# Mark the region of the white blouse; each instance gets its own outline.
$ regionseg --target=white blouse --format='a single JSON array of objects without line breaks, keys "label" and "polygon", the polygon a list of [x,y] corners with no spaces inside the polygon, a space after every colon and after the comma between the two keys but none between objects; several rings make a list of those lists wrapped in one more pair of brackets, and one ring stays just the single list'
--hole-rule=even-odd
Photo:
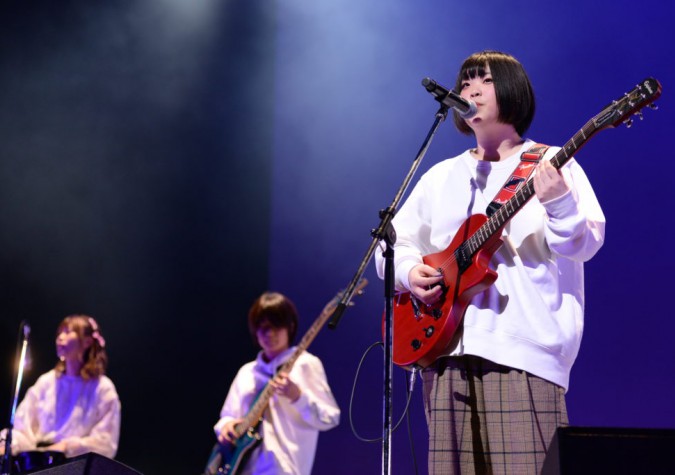
[{"label": "white blouse", "polygon": [[79,376],[58,375],[54,369],[40,376],[35,384],[29,388],[16,413],[14,424],[12,447],[14,452],[33,450],[39,445],[47,445],[62,441],[66,444],[65,456],[72,457],[89,452],[95,452],[111,458],[115,456],[118,448],[121,419],[121,404],[114,385],[108,377],[86,380]]}]

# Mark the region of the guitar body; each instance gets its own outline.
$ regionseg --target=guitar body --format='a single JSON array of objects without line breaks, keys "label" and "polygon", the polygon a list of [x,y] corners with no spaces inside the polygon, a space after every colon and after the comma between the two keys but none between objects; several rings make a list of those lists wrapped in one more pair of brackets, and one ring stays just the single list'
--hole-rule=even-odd
[{"label": "guitar body", "polygon": [[262,441],[262,436],[258,431],[259,424],[254,427],[249,429],[246,433],[236,440],[234,444],[228,444],[224,445],[217,443],[214,447],[209,458],[205,471],[205,475],[235,475],[239,473],[246,463],[251,453]]},{"label": "guitar body", "polygon": [[469,303],[474,296],[488,288],[497,278],[497,273],[489,268],[489,260],[502,243],[499,232],[494,235],[464,264],[456,259],[457,251],[467,238],[473,235],[488,219],[486,215],[473,215],[462,224],[449,246],[443,251],[423,257],[424,263],[437,269],[445,275],[442,281],[445,289],[441,298],[436,304],[428,306],[418,300],[408,292],[398,293],[395,298],[393,313],[393,363],[404,367],[415,366],[427,367],[444,354],[461,322],[462,318]]}]

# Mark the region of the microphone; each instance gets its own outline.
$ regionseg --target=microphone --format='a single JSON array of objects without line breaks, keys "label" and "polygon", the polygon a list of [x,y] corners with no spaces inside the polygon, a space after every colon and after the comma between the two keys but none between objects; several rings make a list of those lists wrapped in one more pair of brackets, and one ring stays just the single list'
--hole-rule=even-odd
[{"label": "microphone", "polygon": [[433,80],[427,77],[422,80],[422,84],[435,98],[439,102],[448,107],[454,108],[462,119],[468,119],[474,116],[478,110],[475,102],[465,99],[451,89],[450,90],[439,84]]},{"label": "microphone", "polygon": [[22,321],[23,327],[23,340],[25,343],[26,347],[23,365],[25,370],[32,370],[32,363],[31,346],[29,340],[30,335],[31,331],[31,328],[28,322],[24,320]]}]

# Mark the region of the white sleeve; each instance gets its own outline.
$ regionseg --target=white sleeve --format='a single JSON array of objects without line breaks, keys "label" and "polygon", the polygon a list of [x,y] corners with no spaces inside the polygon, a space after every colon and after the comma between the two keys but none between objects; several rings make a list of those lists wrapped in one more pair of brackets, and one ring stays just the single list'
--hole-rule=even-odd
[{"label": "white sleeve", "polygon": [[585,262],[595,255],[604,242],[605,230],[605,218],[594,192],[583,170],[576,161],[572,160],[561,169],[564,177],[570,186],[570,190],[560,197],[542,204],[546,210],[548,217],[545,228],[546,240],[551,251],[559,255],[576,261]]},{"label": "white sleeve", "polygon": [[244,390],[243,382],[245,378],[244,371],[246,371],[247,366],[241,368],[235,377],[231,385],[220,413],[220,418],[214,426],[214,431],[217,437],[226,423],[234,419],[238,419],[244,417],[246,413],[243,406]]},{"label": "white sleeve", "polygon": [[[423,253],[418,243],[428,242],[431,229],[431,221],[429,215],[429,209],[425,189],[424,175],[413,189],[411,193],[392,221],[396,236],[394,260],[395,276],[395,282],[397,290],[409,290],[408,274],[412,268],[419,264],[423,263]],[[385,246],[382,242],[375,256],[376,268],[379,278],[384,279],[384,259],[382,255]]]},{"label": "white sleeve", "polygon": [[100,415],[88,435],[81,437],[68,437],[62,440],[66,443],[66,457],[72,457],[89,452],[95,452],[114,459],[118,449],[121,423],[121,403],[113,383],[108,379],[102,377],[99,383],[95,406],[89,410],[94,410]]},{"label": "white sleeve", "polygon": [[12,433],[12,450],[14,453],[32,450],[36,449],[38,441],[39,422],[37,417],[38,407],[38,403],[40,399],[40,385],[42,381],[39,379],[36,384],[28,389],[23,399],[19,404],[15,414],[14,427]]},{"label": "white sleeve", "polygon": [[324,368],[320,360],[312,355],[306,354],[308,357],[298,362],[289,376],[301,390],[301,396],[291,405],[297,410],[300,417],[308,426],[318,430],[328,430],[338,425],[340,418],[340,410],[328,384]]}]

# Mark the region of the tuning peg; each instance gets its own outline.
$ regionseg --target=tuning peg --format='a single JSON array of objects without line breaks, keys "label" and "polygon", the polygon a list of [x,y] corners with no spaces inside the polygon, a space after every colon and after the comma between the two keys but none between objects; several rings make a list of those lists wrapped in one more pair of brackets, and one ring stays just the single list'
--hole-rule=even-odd
[{"label": "tuning peg", "polygon": [[632,108],[635,104],[633,100],[631,99],[631,95],[627,93],[624,93],[624,96],[627,100],[627,104]]},{"label": "tuning peg", "polygon": [[653,103],[650,103],[648,106],[649,108],[653,110],[657,110],[659,108],[657,104]]},{"label": "tuning peg", "polygon": [[628,129],[629,128],[632,126],[633,122],[634,121],[630,118],[624,121],[624,123]]},{"label": "tuning peg", "polygon": [[638,116],[639,120],[641,120],[641,122],[644,118],[642,112],[643,111],[637,111],[634,115]]}]

